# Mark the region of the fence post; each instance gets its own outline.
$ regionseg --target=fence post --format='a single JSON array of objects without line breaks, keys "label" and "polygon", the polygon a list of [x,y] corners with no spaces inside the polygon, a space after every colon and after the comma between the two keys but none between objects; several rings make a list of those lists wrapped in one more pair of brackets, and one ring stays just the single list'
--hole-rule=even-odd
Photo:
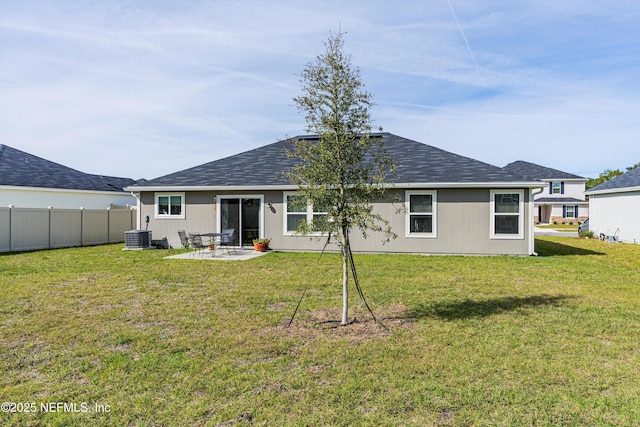
[{"label": "fence post", "polygon": [[84,207],[80,207],[81,218],[80,221],[80,238],[81,246],[84,246]]},{"label": "fence post", "polygon": [[52,214],[53,206],[48,206],[48,227],[49,231],[48,236],[48,249],[52,249],[52,222]]},{"label": "fence post", "polygon": [[13,241],[14,231],[13,233],[14,221],[14,205],[9,205],[10,212],[9,213],[9,252],[13,252],[13,245],[14,247]]},{"label": "fence post", "polygon": [[107,208],[107,243],[111,243],[110,228],[111,230],[111,206],[110,206],[108,207]]}]

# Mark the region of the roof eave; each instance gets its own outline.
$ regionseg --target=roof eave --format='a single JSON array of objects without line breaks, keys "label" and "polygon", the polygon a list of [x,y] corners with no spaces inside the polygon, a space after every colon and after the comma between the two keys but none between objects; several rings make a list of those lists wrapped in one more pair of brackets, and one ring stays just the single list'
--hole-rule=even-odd
[{"label": "roof eave", "polygon": [[609,189],[605,189],[592,191],[585,191],[584,195],[598,195],[602,194],[619,193],[633,192],[640,191],[640,186],[636,186],[634,187],[625,187]]},{"label": "roof eave", "polygon": [[125,195],[129,196],[130,192],[125,189],[118,191],[116,190],[112,191],[100,190],[78,189],[70,189],[51,187],[38,187],[26,186],[4,185],[0,184],[0,188],[7,190],[18,191],[44,191],[66,193],[87,193],[91,194],[114,195]]},{"label": "roof eave", "polygon": [[160,191],[177,191],[181,192],[190,191],[240,191],[249,190],[258,191],[281,190],[288,190],[298,188],[294,185],[229,185],[225,186],[215,185],[205,185],[203,186],[137,186],[125,187],[125,191],[131,192]]},{"label": "roof eave", "polygon": [[[210,186],[137,186],[125,187],[125,191],[133,192],[164,191],[177,191],[181,192],[192,191],[262,191],[295,190],[299,187],[295,185],[232,185],[226,186],[212,185]],[[510,181],[506,182],[483,182],[469,183],[451,182],[437,183],[431,182],[409,183],[391,183],[383,185],[386,188],[401,188],[405,189],[418,188],[543,188],[546,186],[539,181],[531,181],[515,182]]]},{"label": "roof eave", "polygon": [[543,178],[540,180],[547,182],[557,182],[561,181],[568,182],[585,182],[588,180],[585,178]]},{"label": "roof eave", "polygon": [[503,182],[455,182],[433,183],[426,182],[424,183],[404,183],[390,184],[386,187],[405,188],[543,188],[547,186],[539,181],[507,181]]},{"label": "roof eave", "polygon": [[537,200],[533,200],[535,204],[544,205],[565,205],[568,203],[583,204],[587,204],[588,206],[589,202],[586,200],[564,201],[545,201],[541,202]]}]

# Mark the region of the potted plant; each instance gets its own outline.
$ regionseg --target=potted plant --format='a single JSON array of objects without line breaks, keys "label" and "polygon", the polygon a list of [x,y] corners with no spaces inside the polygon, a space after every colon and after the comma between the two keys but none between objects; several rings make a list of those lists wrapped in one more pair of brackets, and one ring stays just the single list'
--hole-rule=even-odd
[{"label": "potted plant", "polygon": [[272,239],[264,238],[262,239],[254,239],[253,242],[254,246],[254,250],[260,252],[265,252],[268,250],[270,241]]}]

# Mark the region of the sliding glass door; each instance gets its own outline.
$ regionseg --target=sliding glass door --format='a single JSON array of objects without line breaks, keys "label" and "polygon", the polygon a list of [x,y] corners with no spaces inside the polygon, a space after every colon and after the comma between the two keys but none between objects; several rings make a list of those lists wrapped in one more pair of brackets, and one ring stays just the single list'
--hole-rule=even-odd
[{"label": "sliding glass door", "polygon": [[232,244],[238,246],[252,246],[253,239],[262,237],[262,214],[263,196],[219,196],[217,213],[218,212],[217,222],[219,231],[231,230],[235,231]]}]

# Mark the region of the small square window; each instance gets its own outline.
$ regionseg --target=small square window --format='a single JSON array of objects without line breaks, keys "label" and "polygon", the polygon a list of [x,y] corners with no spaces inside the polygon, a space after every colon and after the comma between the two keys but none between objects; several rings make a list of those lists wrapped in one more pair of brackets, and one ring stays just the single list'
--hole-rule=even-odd
[{"label": "small square window", "polygon": [[184,194],[156,194],[156,204],[155,218],[184,218]]}]

